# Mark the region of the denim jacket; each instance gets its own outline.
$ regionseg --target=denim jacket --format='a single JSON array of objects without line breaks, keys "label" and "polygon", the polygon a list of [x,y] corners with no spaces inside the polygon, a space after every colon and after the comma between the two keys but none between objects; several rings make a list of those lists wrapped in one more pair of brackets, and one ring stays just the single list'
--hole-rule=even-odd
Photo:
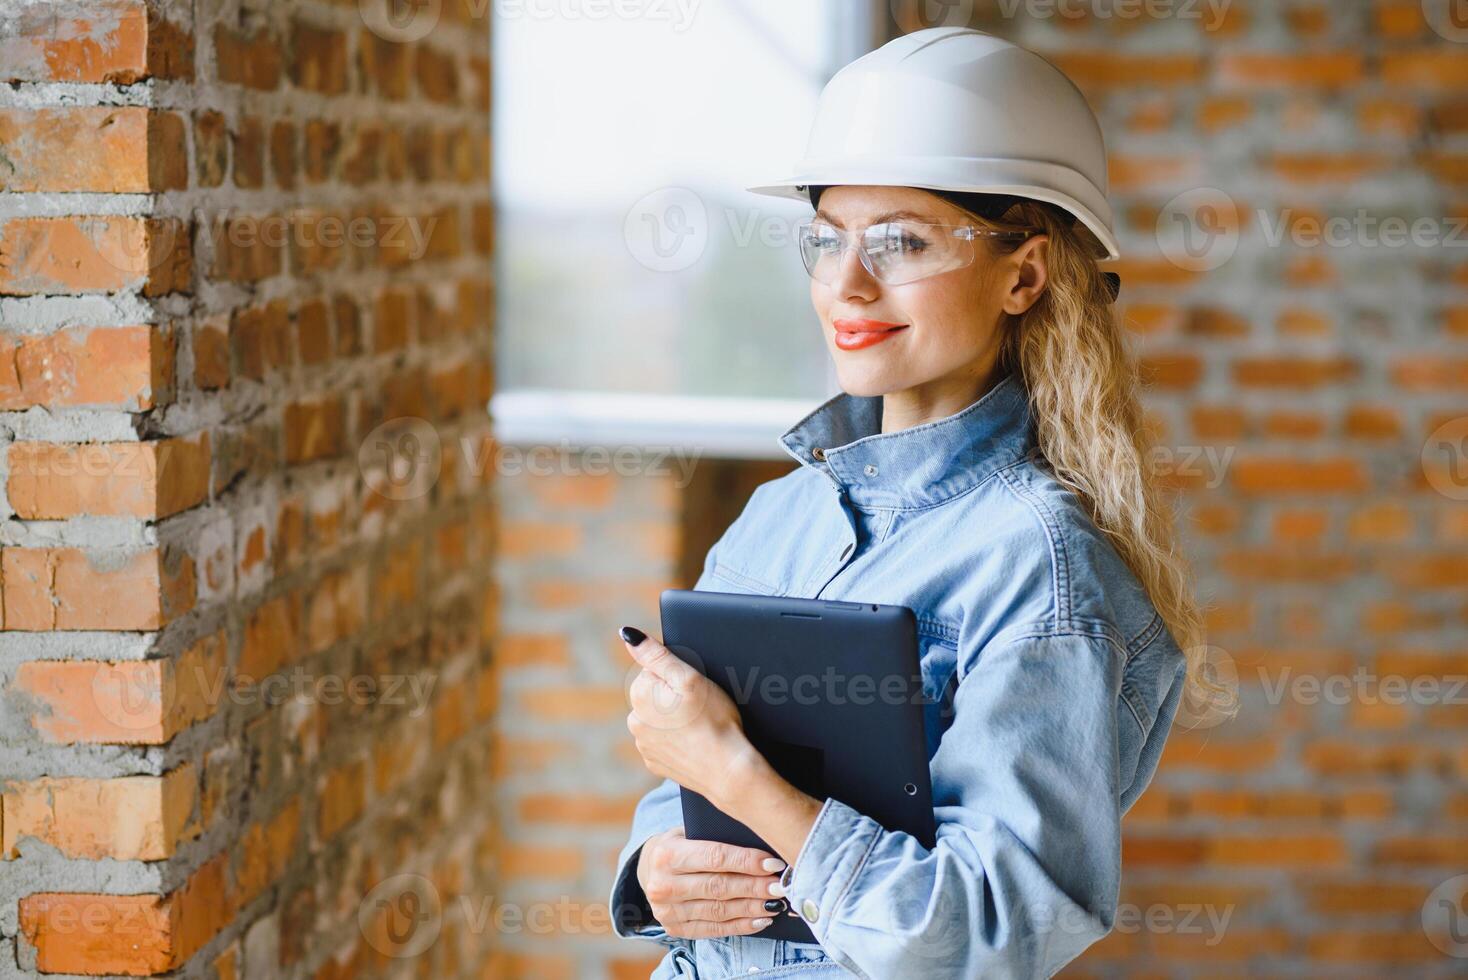
[{"label": "denim jacket", "polygon": [[917,615],[927,741],[937,833],[932,850],[828,797],[789,873],[789,904],[806,919],[819,945],[741,936],[692,941],[669,937],[651,916],[634,870],[647,837],[682,824],[678,786],[667,779],[640,799],[611,893],[616,934],[657,940],[670,948],[652,977],[942,978],[1049,977],[1111,929],[1117,905],[1121,862],[1120,821],[1152,777],[1181,695],[1185,659],[1146,593],[1077,497],[1050,474],[1036,448],[1024,383],[1012,373],[957,414],[895,432],[880,432],[882,398],[836,394],[784,433],[779,442],[802,466],[757,488],[746,507],[709,552],[695,589],[908,605]]}]

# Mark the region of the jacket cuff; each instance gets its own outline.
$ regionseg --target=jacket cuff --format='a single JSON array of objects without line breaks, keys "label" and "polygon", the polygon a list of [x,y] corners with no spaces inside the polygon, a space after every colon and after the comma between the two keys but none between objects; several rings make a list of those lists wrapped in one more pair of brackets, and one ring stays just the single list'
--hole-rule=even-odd
[{"label": "jacket cuff", "polygon": [[830,930],[840,915],[842,902],[882,832],[880,824],[829,796],[822,807],[794,863],[786,869],[781,881],[786,885],[790,908],[806,922],[817,939],[825,946]]},{"label": "jacket cuff", "polygon": [[612,888],[609,903],[611,923],[615,935],[625,938],[643,938],[656,940],[671,945],[676,941],[667,935],[666,930],[655,920],[648,901],[635,872],[642,848],[640,844],[622,864]]}]

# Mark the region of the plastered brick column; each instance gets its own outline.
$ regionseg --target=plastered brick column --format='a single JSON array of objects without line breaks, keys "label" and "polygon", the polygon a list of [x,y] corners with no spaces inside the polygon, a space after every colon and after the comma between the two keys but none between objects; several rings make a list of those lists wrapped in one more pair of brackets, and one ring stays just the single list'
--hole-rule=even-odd
[{"label": "plastered brick column", "polygon": [[[388,19],[367,2],[29,3],[0,7],[0,231],[0,821],[0,977],[49,974],[328,977],[407,971],[436,977],[501,975],[495,935],[465,918],[459,897],[491,894],[498,837],[489,782],[497,678],[490,665],[498,618],[488,402],[493,378],[487,7],[445,1],[431,24]],[[405,887],[439,903],[429,918],[406,920]]]}]

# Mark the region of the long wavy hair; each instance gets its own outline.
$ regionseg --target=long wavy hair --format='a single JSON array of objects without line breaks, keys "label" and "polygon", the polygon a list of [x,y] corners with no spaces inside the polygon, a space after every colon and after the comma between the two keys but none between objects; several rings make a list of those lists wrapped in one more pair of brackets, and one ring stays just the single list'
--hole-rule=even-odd
[{"label": "long wavy hair", "polygon": [[[999,372],[1016,371],[1027,388],[1041,453],[1058,480],[1082,498],[1092,517],[1139,580],[1187,660],[1187,682],[1179,714],[1195,719],[1220,708],[1226,711],[1231,696],[1211,675],[1203,614],[1195,598],[1190,567],[1178,547],[1170,501],[1153,465],[1155,442],[1139,402],[1140,379],[1104,275],[1093,256],[1101,248],[1094,234],[1057,207],[1021,199],[993,221],[966,208],[976,226],[1048,235],[1047,286],[1028,311],[1011,317],[1000,350]],[[1022,238],[980,238],[996,254],[1010,254],[1022,244]]]}]

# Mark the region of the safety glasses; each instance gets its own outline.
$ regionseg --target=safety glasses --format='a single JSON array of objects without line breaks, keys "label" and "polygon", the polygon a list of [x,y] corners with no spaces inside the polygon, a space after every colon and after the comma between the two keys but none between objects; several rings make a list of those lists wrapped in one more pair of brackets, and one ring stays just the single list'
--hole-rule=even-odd
[{"label": "safety glasses", "polygon": [[1018,231],[996,231],[973,226],[926,223],[905,220],[871,225],[861,230],[859,241],[852,242],[852,234],[818,219],[800,224],[796,230],[803,264],[812,278],[828,286],[837,279],[847,248],[855,247],[863,267],[877,280],[887,285],[900,285],[964,267],[972,263],[975,256],[975,240],[981,237],[1024,239],[1029,234]]}]

